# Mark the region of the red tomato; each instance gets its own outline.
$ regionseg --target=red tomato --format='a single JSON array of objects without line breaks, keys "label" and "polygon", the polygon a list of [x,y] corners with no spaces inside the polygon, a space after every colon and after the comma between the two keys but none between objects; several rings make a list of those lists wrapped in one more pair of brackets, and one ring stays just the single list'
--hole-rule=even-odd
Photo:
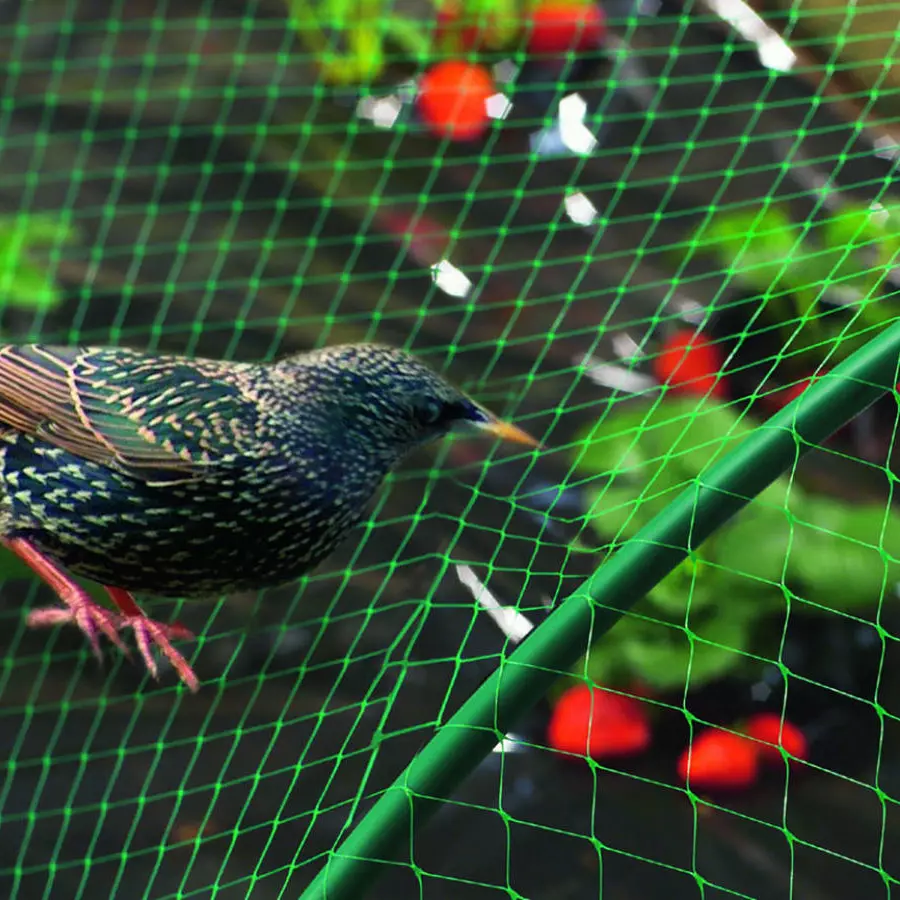
[{"label": "red tomato", "polygon": [[587,3],[574,0],[544,0],[533,13],[529,29],[527,48],[530,53],[559,55],[570,51],[579,52],[600,47],[606,32],[605,18],[599,6],[592,2]]},{"label": "red tomato", "polygon": [[459,60],[449,60],[432,65],[420,81],[417,102],[420,117],[437,136],[460,140],[476,139],[486,128],[489,122],[486,104],[489,97],[497,92],[491,75],[484,66]]},{"label": "red tomato", "polygon": [[759,746],[759,753],[764,761],[782,762],[783,758],[779,748],[782,747],[789,756],[805,761],[808,757],[808,742],[799,727],[773,713],[760,713],[749,718],[743,730],[749,736],[764,743]]},{"label": "red tomato", "polygon": [[597,758],[637,754],[650,745],[651,733],[648,719],[641,701],[604,690],[583,685],[576,685],[566,691],[554,707],[548,728],[548,744],[555,750]]},{"label": "red tomato", "polygon": [[747,787],[755,781],[758,773],[759,746],[744,736],[717,729],[707,729],[694,738],[692,746],[683,751],[679,759],[677,769],[680,778],[688,782],[691,788],[708,789],[731,789]]},{"label": "red tomato", "polygon": [[652,360],[656,379],[678,392],[702,395],[711,394],[716,397],[727,396],[725,380],[721,373],[723,354],[719,347],[704,337],[691,331],[680,331],[665,340],[661,352]]}]

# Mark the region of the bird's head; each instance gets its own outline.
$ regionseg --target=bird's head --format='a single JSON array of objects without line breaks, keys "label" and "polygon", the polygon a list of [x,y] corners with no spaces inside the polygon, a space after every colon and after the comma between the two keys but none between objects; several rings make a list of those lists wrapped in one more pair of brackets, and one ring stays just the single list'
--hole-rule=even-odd
[{"label": "bird's head", "polygon": [[539,443],[518,427],[499,419],[408,352],[392,347],[373,344],[354,344],[333,346],[284,360],[280,365],[302,385],[307,384],[326,407],[329,418],[335,426],[357,434],[386,452],[399,454],[456,430],[470,428],[491,434],[501,439],[535,447]]}]

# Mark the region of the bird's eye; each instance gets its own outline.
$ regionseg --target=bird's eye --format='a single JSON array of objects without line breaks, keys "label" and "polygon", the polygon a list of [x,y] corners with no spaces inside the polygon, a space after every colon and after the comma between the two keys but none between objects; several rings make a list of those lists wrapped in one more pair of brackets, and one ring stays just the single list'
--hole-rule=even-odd
[{"label": "bird's eye", "polygon": [[417,411],[417,416],[421,424],[427,426],[431,426],[436,424],[443,418],[443,404],[436,400],[430,399],[421,403]]}]

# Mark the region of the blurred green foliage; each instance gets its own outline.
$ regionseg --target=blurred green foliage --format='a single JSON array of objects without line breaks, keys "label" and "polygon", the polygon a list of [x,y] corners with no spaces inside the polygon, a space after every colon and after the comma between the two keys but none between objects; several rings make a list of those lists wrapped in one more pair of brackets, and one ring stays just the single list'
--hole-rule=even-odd
[{"label": "blurred green foliage", "polygon": [[[393,5],[382,0],[285,0],[287,14],[299,40],[314,57],[323,79],[330,84],[364,86],[375,81],[383,75],[391,57],[390,48],[409,61],[423,66],[444,58],[455,58],[475,52],[477,56],[489,56],[502,51],[515,52],[540,0],[432,0],[433,12],[425,17],[393,12]],[[573,7],[588,6],[590,0],[570,0]],[[333,36],[340,38],[337,46]]]},{"label": "blurred green foliage", "polygon": [[54,215],[42,213],[29,215],[20,214],[0,216],[0,296],[3,304],[38,311],[45,311],[58,305],[62,299],[62,292],[55,279],[53,269],[37,257],[36,250],[45,252],[62,245],[74,245],[78,239],[78,232]]},{"label": "blurred green foliage", "polygon": [[[740,289],[759,295],[759,304],[748,308],[748,314],[777,326],[784,351],[820,360],[827,354],[835,360],[843,359],[871,337],[870,329],[893,321],[898,313],[897,305],[882,296],[881,286],[900,259],[900,206],[847,204],[816,219],[797,223],[785,205],[765,204],[761,208],[720,212],[705,221],[692,235],[692,253],[715,258]],[[846,317],[839,314],[848,308],[858,316],[848,335]],[[830,309],[822,308],[823,300],[828,302]]]},{"label": "blurred green foliage", "polygon": [[[697,687],[711,680],[734,673],[751,664],[754,633],[767,622],[781,628],[789,607],[792,614],[873,608],[900,579],[900,516],[888,505],[850,505],[803,489],[795,480],[782,476],[696,551],[693,558],[654,588],[589,655],[586,668],[593,681],[609,684],[637,678],[657,688]],[[694,397],[667,398],[653,404],[631,402],[581,433],[572,464],[588,479],[585,489],[592,502],[584,523],[611,547],[631,537],[755,426],[734,408]]]}]

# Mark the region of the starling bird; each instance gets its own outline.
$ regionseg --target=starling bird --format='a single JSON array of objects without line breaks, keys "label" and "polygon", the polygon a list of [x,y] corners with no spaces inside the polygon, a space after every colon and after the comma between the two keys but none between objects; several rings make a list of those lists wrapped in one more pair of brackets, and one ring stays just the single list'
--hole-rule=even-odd
[{"label": "starling bird", "polygon": [[[29,626],[76,623],[99,656],[100,632],[127,654],[118,632],[130,627],[149,672],[157,675],[151,645],[159,647],[192,691],[198,688],[197,677],[169,640],[193,636],[182,626],[161,624],[144,615],[131,592],[173,597],[204,597],[266,588],[298,578],[322,561],[360,519],[386,474],[411,450],[466,424],[507,440],[538,446],[524,431],[498,419],[408,353],[378,344],[339,345],[262,364],[148,355],[122,348],[0,345],[0,541],[55,590],[63,606],[31,611]],[[67,572],[103,585],[118,611],[102,608]]]}]

